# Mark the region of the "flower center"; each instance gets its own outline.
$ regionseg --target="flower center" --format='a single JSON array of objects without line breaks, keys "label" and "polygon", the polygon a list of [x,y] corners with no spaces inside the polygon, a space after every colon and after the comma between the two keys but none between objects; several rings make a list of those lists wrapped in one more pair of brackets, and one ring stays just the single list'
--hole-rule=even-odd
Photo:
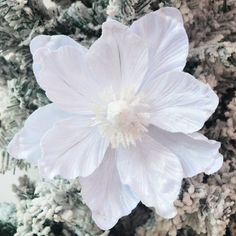
[{"label": "flower center", "polygon": [[129,105],[128,105],[127,101],[123,100],[117,100],[108,104],[107,109],[107,119],[112,125],[118,129],[123,129],[128,127],[133,120],[135,115],[133,108],[129,109]]},{"label": "flower center", "polygon": [[135,145],[137,140],[139,140],[142,138],[142,134],[147,131],[147,127],[149,124],[150,113],[148,104],[144,100],[143,96],[136,95],[131,91],[122,91],[118,99],[115,94],[110,92],[105,91],[101,99],[104,101],[104,107],[95,110],[96,116],[96,120],[99,127],[100,132],[103,137],[107,138],[110,142],[113,148],[115,148],[121,145],[124,147],[128,147],[131,145]]}]

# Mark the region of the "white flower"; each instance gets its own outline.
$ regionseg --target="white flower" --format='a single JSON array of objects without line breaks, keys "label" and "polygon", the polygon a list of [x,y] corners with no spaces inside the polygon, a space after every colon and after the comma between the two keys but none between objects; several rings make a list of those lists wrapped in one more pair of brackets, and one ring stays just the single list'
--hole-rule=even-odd
[{"label": "white flower", "polygon": [[189,74],[182,72],[188,53],[188,40],[179,11],[173,8],[163,8],[141,18],[128,27],[110,19],[102,25],[102,35],[88,50],[67,36],[39,36],[33,39],[30,46],[34,61],[33,67],[36,78],[40,86],[45,90],[48,97],[53,103],[38,109],[27,120],[24,127],[14,138],[9,145],[8,150],[13,157],[25,159],[38,165],[43,176],[51,178],[57,175],[70,179],[79,176],[82,187],[82,195],[85,202],[90,208],[95,222],[103,229],[110,229],[119,218],[130,213],[140,200],[148,207],[154,207],[158,214],[166,218],[175,217],[176,211],[173,203],[179,195],[182,178],[193,176],[201,172],[211,174],[221,167],[223,159],[218,150],[220,146],[218,142],[208,139],[197,132],[217,107],[218,97],[209,86],[197,80]]}]

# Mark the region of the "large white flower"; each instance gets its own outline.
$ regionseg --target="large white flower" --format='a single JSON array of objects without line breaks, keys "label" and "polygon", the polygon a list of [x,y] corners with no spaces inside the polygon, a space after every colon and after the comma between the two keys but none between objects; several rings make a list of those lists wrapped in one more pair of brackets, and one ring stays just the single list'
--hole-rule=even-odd
[{"label": "large white flower", "polygon": [[110,229],[119,218],[130,213],[140,200],[149,207],[154,207],[157,213],[166,218],[175,217],[176,211],[173,202],[177,199],[181,186],[182,178],[193,176],[201,172],[211,174],[221,167],[223,159],[218,150],[220,146],[218,142],[208,139],[197,132],[217,107],[218,98],[209,86],[197,80],[189,74],[182,72],[185,65],[188,52],[188,40],[179,11],[173,8],[163,8],[141,18],[128,27],[110,19],[102,25],[102,35],[88,50],[67,36],[39,36],[32,40],[30,47],[34,62],[33,67],[37,82],[45,90],[48,97],[53,103],[38,109],[28,118],[22,130],[13,138],[8,147],[9,152],[13,157],[25,159],[39,166],[43,176],[50,178],[59,175],[69,179],[80,177],[83,199],[90,208],[95,222],[103,229]]}]

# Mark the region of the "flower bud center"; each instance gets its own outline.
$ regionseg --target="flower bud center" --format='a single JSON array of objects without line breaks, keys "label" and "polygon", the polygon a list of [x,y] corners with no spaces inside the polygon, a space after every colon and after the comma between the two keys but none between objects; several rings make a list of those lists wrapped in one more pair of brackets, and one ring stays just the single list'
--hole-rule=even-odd
[{"label": "flower bud center", "polygon": [[128,147],[131,145],[135,145],[137,140],[139,140],[142,138],[142,134],[147,131],[147,127],[149,124],[150,112],[149,105],[145,102],[143,97],[139,95],[134,94],[131,90],[123,91],[121,93],[118,97],[110,90],[105,90],[101,97],[104,102],[104,107],[97,107],[95,112],[96,114],[96,121],[99,127],[101,135],[109,140],[113,148],[115,148],[121,145],[124,147]]},{"label": "flower bud center", "polygon": [[121,129],[129,126],[135,118],[135,115],[132,107],[129,107],[129,105],[126,101],[122,100],[118,100],[108,104],[107,111],[107,119],[113,126],[117,128],[121,128]]}]

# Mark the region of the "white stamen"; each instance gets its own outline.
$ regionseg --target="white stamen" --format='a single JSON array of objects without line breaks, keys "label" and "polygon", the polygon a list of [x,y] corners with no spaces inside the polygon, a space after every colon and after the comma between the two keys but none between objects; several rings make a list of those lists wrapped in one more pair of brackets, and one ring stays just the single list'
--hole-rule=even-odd
[{"label": "white stamen", "polygon": [[[124,147],[128,147],[131,145],[135,145],[137,140],[139,140],[142,138],[142,134],[147,131],[147,127],[149,124],[150,113],[148,104],[144,100],[144,98],[140,95],[136,95],[130,90],[126,90],[121,92],[118,98],[109,89],[109,93],[107,90],[103,94],[102,98],[104,102],[102,107],[96,107],[95,111],[96,115],[96,122],[98,125],[101,133],[103,137],[107,138],[110,142],[113,148],[115,148],[121,145]],[[110,99],[107,98],[110,97]]]}]

